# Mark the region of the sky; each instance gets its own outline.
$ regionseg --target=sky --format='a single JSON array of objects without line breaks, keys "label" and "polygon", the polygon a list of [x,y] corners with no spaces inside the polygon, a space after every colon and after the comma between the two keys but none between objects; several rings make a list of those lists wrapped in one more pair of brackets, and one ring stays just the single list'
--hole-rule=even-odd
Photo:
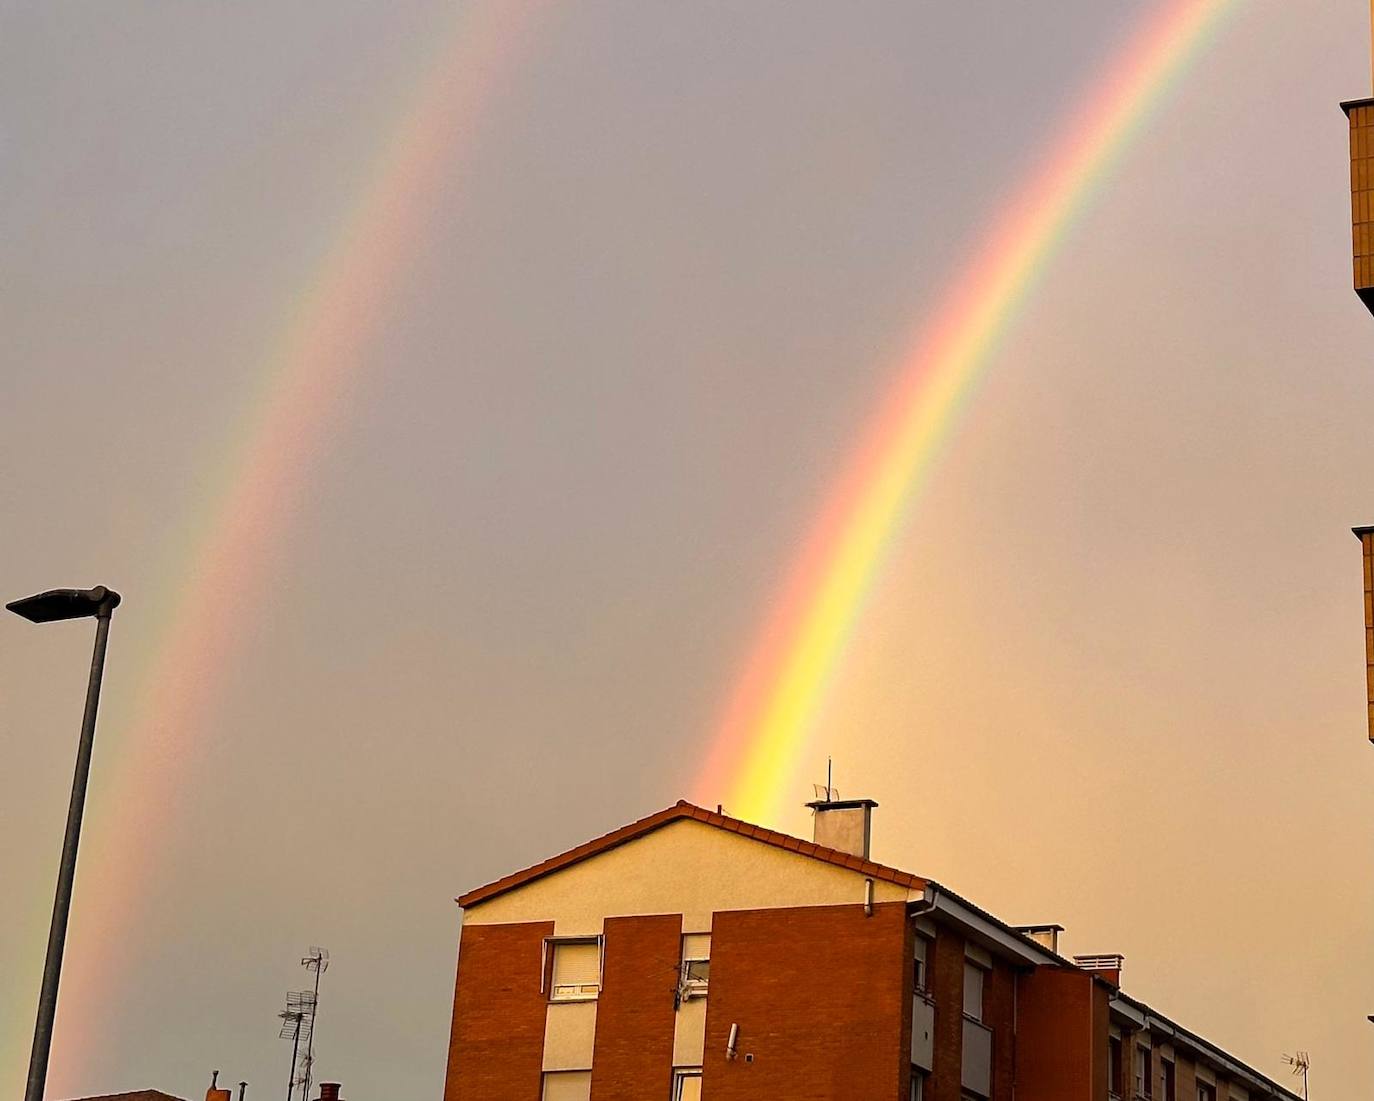
[{"label": "sky", "polygon": [[[894,377],[899,352],[1154,0],[758,2],[245,3],[0,3],[0,314],[8,350],[0,376],[0,596],[101,582],[119,589],[50,1078],[51,1098],[145,1088],[198,1097],[214,1068],[255,1096],[283,1085],[291,1058],[275,1019],[309,945],[326,945],[317,1070],[351,1097],[435,1098],[442,1085],[462,892],[695,792],[721,714],[801,539]],[[806,759],[791,761],[792,810],[765,824],[807,836],[806,801],[832,755],[840,792],[876,798],[875,856],[947,884],[1010,922],[1061,922],[1070,953],[1123,952],[1128,991],[1278,1078],[1284,1051],[1309,1050],[1317,1096],[1344,1096],[1374,1076],[1374,848],[1367,826],[1374,769],[1364,719],[1359,547],[1348,528],[1374,521],[1374,322],[1350,290],[1347,130],[1337,103],[1369,93],[1368,8],[1361,0],[1239,0],[1211,43],[1163,99],[1038,279],[899,532],[846,649]],[[22,1089],[89,654],[87,625],[37,627],[0,620],[0,1095]]]}]

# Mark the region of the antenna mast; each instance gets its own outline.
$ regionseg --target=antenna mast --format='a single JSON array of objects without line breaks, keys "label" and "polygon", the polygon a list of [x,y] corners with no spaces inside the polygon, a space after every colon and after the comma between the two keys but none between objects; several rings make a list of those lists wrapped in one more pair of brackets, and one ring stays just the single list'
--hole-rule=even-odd
[{"label": "antenna mast", "polygon": [[[1283,1061],[1293,1067],[1294,1076],[1301,1075],[1303,1082],[1303,1095],[1304,1101],[1308,1100],[1308,1073],[1310,1066],[1309,1052],[1299,1050],[1292,1055],[1284,1054]],[[1374,0],[1371,0],[1373,6]]]},{"label": "antenna mast", "polygon": [[317,994],[311,991],[294,991],[287,994],[285,1009],[277,1015],[283,1021],[278,1037],[292,1040],[293,1052],[286,1101],[291,1101],[297,1085],[303,1084],[304,1079],[298,1072],[301,1040],[305,1040],[308,1044],[313,1033],[313,1028]]},{"label": "antenna mast", "polygon": [[[301,965],[314,974],[313,995],[312,1024],[318,1005],[320,975],[329,968],[329,953],[326,948],[311,946],[306,956],[301,959]],[[302,1070],[303,1090],[301,1101],[308,1101],[313,1071],[313,1026],[306,1038],[306,1052],[304,1057]]]}]

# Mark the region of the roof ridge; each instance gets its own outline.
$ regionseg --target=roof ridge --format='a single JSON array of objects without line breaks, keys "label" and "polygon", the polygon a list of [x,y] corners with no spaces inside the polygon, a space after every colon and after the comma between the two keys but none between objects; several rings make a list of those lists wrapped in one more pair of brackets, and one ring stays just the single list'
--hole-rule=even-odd
[{"label": "roof ridge", "polygon": [[674,805],[641,818],[546,859],[466,892],[457,899],[459,905],[466,908],[488,900],[532,881],[639,838],[674,821],[690,819],[789,851],[910,888],[923,888],[926,881],[915,874],[729,816],[722,810],[712,811],[680,798]]}]

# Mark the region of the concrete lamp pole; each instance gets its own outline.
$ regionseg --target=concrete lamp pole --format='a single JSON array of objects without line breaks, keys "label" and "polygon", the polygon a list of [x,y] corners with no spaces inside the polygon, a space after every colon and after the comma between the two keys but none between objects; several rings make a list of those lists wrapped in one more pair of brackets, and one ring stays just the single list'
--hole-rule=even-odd
[{"label": "concrete lamp pole", "polygon": [[92,616],[97,620],[94,648],[47,949],[24,1101],[43,1101],[82,819],[90,767],[95,727],[111,615],[122,599],[119,594],[101,585],[89,590],[60,589],[46,592],[5,605],[11,611],[37,624]]}]

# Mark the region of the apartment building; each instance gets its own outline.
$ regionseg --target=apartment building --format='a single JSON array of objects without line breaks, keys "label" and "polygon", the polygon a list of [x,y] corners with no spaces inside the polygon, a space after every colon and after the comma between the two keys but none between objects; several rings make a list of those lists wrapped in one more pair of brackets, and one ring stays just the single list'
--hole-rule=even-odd
[{"label": "apartment building", "polygon": [[1061,1101],[1262,1101],[1298,1101],[1292,1092],[1121,990],[1121,956],[1065,958],[1058,951],[1059,926],[1011,927],[932,880],[874,862],[869,853],[874,802],[856,800],[814,802],[814,841],[801,840],[683,802],[466,894],[444,1101]]}]

